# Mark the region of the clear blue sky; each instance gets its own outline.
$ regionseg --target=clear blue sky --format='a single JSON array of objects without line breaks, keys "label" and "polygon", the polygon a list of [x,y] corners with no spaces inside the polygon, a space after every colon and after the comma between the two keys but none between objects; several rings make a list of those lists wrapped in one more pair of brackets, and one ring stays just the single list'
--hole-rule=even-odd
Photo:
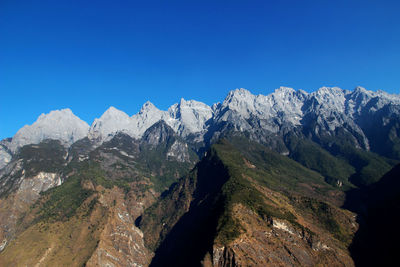
[{"label": "clear blue sky", "polygon": [[12,136],[24,125],[33,123],[39,115],[55,109],[70,108],[77,116],[90,123],[112,105],[132,115],[138,112],[143,103],[149,100],[161,109],[165,109],[182,98],[199,100],[209,104],[223,100],[229,90],[242,87],[256,93],[268,94],[281,85],[313,91],[322,86],[337,86],[348,89],[361,85],[370,90],[382,89],[391,93],[400,93],[400,1],[369,0],[365,1],[340,0],[224,1],[172,1],[124,1],[22,0],[0,0],[0,139]]}]

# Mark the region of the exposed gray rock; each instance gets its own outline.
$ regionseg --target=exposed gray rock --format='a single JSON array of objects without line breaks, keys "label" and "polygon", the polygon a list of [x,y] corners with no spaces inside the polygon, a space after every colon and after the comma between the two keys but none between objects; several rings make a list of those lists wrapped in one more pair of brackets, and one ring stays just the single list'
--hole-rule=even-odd
[{"label": "exposed gray rock", "polygon": [[[215,104],[211,107],[198,101],[181,99],[179,103],[173,105],[166,111],[159,110],[151,102],[146,102],[137,114],[131,116],[111,106],[99,119],[95,119],[90,128],[87,124],[78,118],[68,109],[53,111],[46,115],[42,114],[35,123],[29,126],[23,126],[11,140],[3,140],[0,144],[0,169],[10,162],[13,154],[21,147],[27,144],[36,144],[46,139],[56,139],[68,146],[80,139],[86,137],[97,146],[112,139],[117,133],[123,133],[137,139],[141,138],[151,126],[161,120],[172,129],[178,136],[189,139],[195,142],[211,142],[227,131],[249,132],[251,139],[267,143],[280,143],[280,137],[292,129],[300,127],[309,137],[319,140],[326,139],[341,134],[354,146],[369,150],[371,146],[371,139],[377,137],[376,128],[384,127],[393,140],[383,146],[387,149],[395,143],[400,134],[400,95],[390,94],[382,91],[372,92],[358,86],[353,92],[335,87],[323,87],[312,93],[285,87],[280,87],[271,94],[267,95],[253,95],[250,91],[243,89],[237,89],[230,92],[222,103]],[[372,144],[374,150],[379,150],[382,144]],[[278,152],[287,153],[286,148],[279,148]],[[154,142],[158,140],[148,140]]]},{"label": "exposed gray rock", "polygon": [[22,128],[15,134],[13,138],[5,139],[0,142],[0,169],[4,168],[11,160],[14,154],[22,147],[29,144],[38,144],[44,140],[49,139],[58,140],[67,147],[79,140],[87,136],[89,128],[89,125],[74,115],[70,109],[64,109],[62,110],[56,110],[49,113],[40,115],[36,122],[31,125],[27,125]]},{"label": "exposed gray rock", "polygon": [[162,143],[166,143],[171,138],[175,136],[175,133],[171,127],[166,124],[163,120],[160,120],[160,121],[151,126],[149,129],[148,128],[144,134],[143,133],[142,139],[144,142],[153,146],[156,146]]},{"label": "exposed gray rock", "polygon": [[185,143],[176,140],[171,146],[168,151],[167,154],[167,158],[170,159],[174,159],[179,162],[188,162],[190,161],[190,157],[188,151],[188,145]]},{"label": "exposed gray rock", "polygon": [[89,138],[96,140],[101,143],[110,140],[116,133],[121,132],[129,135],[134,138],[140,138],[152,125],[161,120],[162,120],[181,136],[186,136],[190,134],[196,134],[204,132],[206,129],[205,122],[212,117],[212,112],[211,107],[203,103],[192,100],[188,101],[181,99],[180,103],[172,105],[166,112],[158,109],[149,101],[144,104],[138,114],[136,114],[130,117],[125,113],[114,108],[115,107],[110,107],[99,119],[95,119],[89,131]]},{"label": "exposed gray rock", "polygon": [[12,159],[12,155],[7,146],[2,144],[3,142],[4,141],[0,142],[0,169],[1,169],[7,165],[11,160]]}]

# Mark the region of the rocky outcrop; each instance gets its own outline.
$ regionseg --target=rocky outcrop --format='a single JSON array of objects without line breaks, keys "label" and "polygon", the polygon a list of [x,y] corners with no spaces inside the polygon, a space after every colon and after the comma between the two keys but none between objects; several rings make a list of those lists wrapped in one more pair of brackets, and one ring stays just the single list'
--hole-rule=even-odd
[{"label": "rocky outcrop", "polygon": [[15,191],[7,196],[6,198],[0,199],[0,239],[3,243],[2,248],[0,251],[4,249],[7,242],[14,238],[17,222],[20,217],[29,210],[30,206],[40,197],[40,193],[46,191],[51,188],[61,185],[62,179],[58,173],[49,173],[41,172],[33,177],[24,177],[24,173],[21,178],[21,182]]},{"label": "rocky outcrop", "polygon": [[148,129],[146,130],[141,139],[144,142],[154,147],[163,143],[168,143],[170,139],[174,138],[176,135],[172,128],[165,123],[165,122],[161,120],[154,124]]},{"label": "rocky outcrop", "polygon": [[189,148],[187,144],[181,141],[177,140],[171,145],[171,146],[168,150],[167,155],[167,159],[170,160],[175,160],[179,162],[190,162]]},{"label": "rocky outcrop", "polygon": [[143,203],[138,201],[130,201],[134,206],[128,207],[128,203],[122,190],[117,188],[114,188],[101,196],[100,202],[109,209],[109,215],[103,231],[101,232],[99,241],[96,249],[86,264],[86,266],[112,266],[116,267],[131,266],[148,266],[152,257],[152,253],[144,246],[143,232],[134,225],[134,214],[130,213],[130,209],[143,209]]},{"label": "rocky outcrop", "polygon": [[[371,148],[369,143],[383,139],[372,134],[371,123],[371,117],[381,112],[387,115],[386,120],[381,117],[374,120],[373,125],[375,130],[377,125],[383,126],[390,124],[387,131],[391,131],[391,137],[392,146],[398,142],[398,138],[396,134],[399,128],[393,118],[398,118],[400,111],[400,97],[396,95],[390,95],[381,91],[377,92],[372,92],[358,86],[353,92],[334,87],[323,87],[312,93],[307,93],[301,90],[296,91],[290,88],[282,87],[271,94],[266,96],[262,95],[255,96],[245,89],[238,89],[230,92],[222,104],[218,105],[215,109],[208,135],[210,140],[216,140],[221,136],[221,132],[229,130],[223,125],[231,125],[230,129],[241,132],[247,132],[252,140],[268,144],[272,148],[281,152],[286,151],[273,143],[279,142],[285,146],[282,137],[288,132],[298,128],[308,137],[327,147],[340,140],[346,139],[349,145],[367,150]],[[385,144],[386,150],[386,155],[397,155],[397,147],[392,151],[389,144]],[[377,152],[384,152],[377,145],[373,145],[372,149]],[[272,136],[276,136],[276,141],[267,140]],[[390,106],[390,111],[383,111]]]},{"label": "rocky outcrop", "polygon": [[197,134],[206,131],[206,123],[212,116],[212,112],[211,107],[203,103],[192,100],[188,101],[181,99],[180,103],[172,105],[167,111],[162,111],[157,108],[150,102],[146,102],[138,113],[130,117],[125,113],[111,106],[99,119],[95,119],[89,131],[89,139],[95,140],[102,142],[110,140],[115,134],[119,132],[127,134],[134,138],[141,138],[150,127],[161,120],[163,121],[177,133],[181,136],[185,137],[191,134]]},{"label": "rocky outcrop", "polygon": [[127,134],[131,136],[135,137],[139,134],[136,133],[137,129],[134,124],[131,123],[131,118],[125,113],[113,107],[109,107],[100,118],[96,118],[92,124],[89,130],[88,136],[90,140],[94,140],[100,142],[104,142],[109,140],[113,138],[118,132]]},{"label": "rocky outcrop", "polygon": [[150,145],[151,149],[155,149],[157,147],[165,147],[166,151],[166,160],[182,162],[190,162],[191,160],[189,153],[189,147],[187,143],[180,137],[174,132],[175,131],[162,120],[153,125],[148,129],[146,131],[141,138],[141,142],[146,145]]},{"label": "rocky outcrop", "polygon": [[1,141],[0,142],[0,169],[1,169],[7,165],[11,160],[12,156],[12,154],[8,147],[9,145],[9,140],[3,140]]},{"label": "rocky outcrop", "polygon": [[287,221],[272,218],[272,224],[271,221],[260,220],[256,214],[244,206],[239,205],[235,207],[235,215],[243,229],[242,234],[228,245],[222,246],[216,243],[213,247],[213,266],[223,267],[232,266],[251,266],[251,265],[264,266],[355,266],[347,250],[343,248],[336,242],[322,231],[315,228],[313,230],[319,232],[311,234],[296,226]]},{"label": "rocky outcrop", "polygon": [[[40,197],[41,193],[60,185],[64,182],[65,177],[60,171],[66,162],[66,148],[58,141],[52,141],[46,140],[37,145],[27,145],[19,149],[18,153],[14,157],[4,168],[0,170],[0,241],[4,243],[3,250],[8,242],[14,238],[17,230],[18,222],[30,209],[31,205],[35,203]],[[44,122],[47,119],[43,118]]]}]

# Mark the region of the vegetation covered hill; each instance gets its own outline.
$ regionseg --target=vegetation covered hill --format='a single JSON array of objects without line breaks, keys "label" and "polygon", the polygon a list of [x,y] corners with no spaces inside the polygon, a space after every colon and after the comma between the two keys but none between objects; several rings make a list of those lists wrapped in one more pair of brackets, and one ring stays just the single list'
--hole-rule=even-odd
[{"label": "vegetation covered hill", "polygon": [[[285,157],[278,154],[260,145],[241,138],[237,138],[229,141],[223,140],[212,146],[204,159],[200,161],[192,172],[172,186],[170,190],[162,195],[161,200],[147,209],[137,223],[144,233],[145,243],[149,248],[156,251],[151,266],[162,266],[166,264],[170,266],[195,266],[211,261],[216,266],[261,264],[265,266],[296,264],[306,266],[313,266],[319,264],[352,266],[352,261],[346,248],[350,243],[356,228],[354,214],[336,207],[331,199],[343,195],[340,191],[325,182],[322,176]],[[269,252],[272,248],[278,258],[271,258]],[[298,246],[303,251],[299,255]]]}]

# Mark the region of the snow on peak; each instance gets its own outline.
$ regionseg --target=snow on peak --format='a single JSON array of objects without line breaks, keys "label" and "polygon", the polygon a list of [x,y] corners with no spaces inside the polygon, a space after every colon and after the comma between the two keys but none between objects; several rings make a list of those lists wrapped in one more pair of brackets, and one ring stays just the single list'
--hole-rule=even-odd
[{"label": "snow on peak", "polygon": [[232,90],[230,91],[227,96],[224,102],[227,101],[231,101],[233,99],[245,99],[253,96],[253,95],[249,90],[242,88],[238,88],[234,90]]},{"label": "snow on peak", "polygon": [[103,115],[99,118],[103,120],[112,119],[119,119],[129,117],[126,113],[120,110],[119,110],[112,106],[110,106],[103,114]]},{"label": "snow on peak", "polygon": [[188,103],[189,102],[191,101],[187,101],[183,98],[181,98],[179,104],[181,106],[186,106]]},{"label": "snow on peak", "polygon": [[181,109],[183,108],[200,109],[204,109],[209,110],[210,108],[211,107],[202,102],[194,100],[186,100],[182,98],[181,99],[179,105]]},{"label": "snow on peak", "polygon": [[[228,109],[229,110],[234,111],[241,115],[243,118],[247,118],[251,115],[250,114],[255,112],[255,107],[254,102],[256,97],[249,91],[245,89],[241,88],[242,89],[237,89],[230,91],[225,99],[222,104],[221,107],[222,110]],[[226,116],[223,120],[227,120]]]},{"label": "snow on peak", "polygon": [[123,132],[134,136],[134,131],[129,115],[124,112],[117,109],[112,106],[106,110],[100,118],[96,118],[92,124],[89,131],[88,137],[91,139],[101,139],[102,141],[110,139],[113,136],[118,132]]},{"label": "snow on peak", "polygon": [[266,112],[268,112],[273,116],[279,116],[283,120],[291,123],[294,125],[300,124],[300,120],[303,114],[302,112],[302,108],[304,104],[304,99],[306,95],[304,91],[300,91],[296,92],[293,88],[285,87],[280,87],[271,94],[265,97],[270,105],[271,106],[267,106]]},{"label": "snow on peak", "polygon": [[175,131],[184,136],[187,136],[188,134],[201,132],[205,130],[206,125],[205,124],[213,115],[212,108],[204,103],[198,101],[192,100],[186,100],[181,97],[180,103],[172,105],[168,110],[170,119],[167,122]]},{"label": "snow on peak", "polygon": [[325,97],[336,96],[340,96],[344,95],[344,90],[340,88],[336,87],[320,87],[316,92],[312,93],[317,96]]},{"label": "snow on peak", "polygon": [[149,101],[146,101],[141,108],[139,112],[139,114],[143,114],[151,112],[156,112],[160,111],[154,104]]},{"label": "snow on peak", "polygon": [[50,118],[56,118],[56,117],[60,118],[64,117],[68,117],[75,116],[69,108],[67,108],[65,109],[50,111],[49,114],[45,114],[43,113],[38,117],[37,121],[47,120]]},{"label": "snow on peak", "polygon": [[399,104],[400,102],[400,94],[391,94],[381,90],[377,90],[376,92],[368,90],[362,87],[359,86],[355,88],[353,92],[349,92],[353,99],[354,98],[360,97],[364,98],[368,98],[379,97],[381,101],[388,102],[393,102]]},{"label": "snow on peak", "polygon": [[10,146],[11,151],[15,152],[18,148],[28,144],[36,144],[46,139],[52,139],[59,140],[66,145],[70,145],[80,139],[84,138],[88,134],[89,125],[74,115],[70,109],[54,110],[47,114],[41,114],[38,118],[36,122],[31,125],[26,125],[17,132],[12,139]]},{"label": "snow on peak", "polygon": [[[240,116],[240,118],[248,119],[252,115],[262,119],[272,120],[275,117],[279,117],[283,120],[290,122],[295,125],[299,124],[299,120],[301,119],[302,113],[301,109],[304,101],[303,100],[306,95],[302,92],[297,93],[294,89],[286,87],[280,87],[272,93],[268,95],[254,95],[245,89],[237,89],[230,92],[222,104],[219,112],[220,120],[229,120],[236,116]],[[236,115],[232,115],[232,111],[236,113]]]},{"label": "snow on peak", "polygon": [[284,96],[285,95],[292,94],[292,95],[296,93],[296,92],[293,88],[285,87],[282,86],[276,89],[275,90],[274,94],[276,95],[280,95]]},{"label": "snow on peak", "polygon": [[203,103],[192,100],[187,101],[182,98],[179,103],[173,105],[166,111],[159,110],[155,105],[148,101],[144,104],[138,113],[130,117],[125,113],[116,109],[112,106],[102,115],[100,119],[96,119],[92,125],[89,134],[89,139],[95,139],[101,142],[110,139],[118,132],[123,132],[135,138],[140,138],[149,127],[161,120],[171,127],[176,132],[184,136],[189,134],[203,131],[204,129],[205,122],[212,117],[212,111],[210,107]]},{"label": "snow on peak", "polygon": [[353,110],[356,109],[360,112],[360,108],[366,104],[374,95],[375,94],[371,91],[369,91],[362,87],[357,87],[352,91],[354,92],[349,93],[349,103],[351,107]]},{"label": "snow on peak", "polygon": [[379,89],[376,93],[376,96],[378,96],[384,99],[389,102],[392,102],[396,104],[400,104],[400,94],[390,94],[384,91],[380,90]]},{"label": "snow on peak", "polygon": [[368,94],[371,92],[367,90],[363,87],[359,86],[358,86],[354,89],[355,94],[356,93],[361,93]]},{"label": "snow on peak", "polygon": [[[263,128],[273,131],[278,131],[281,125],[301,125],[302,118],[309,113],[315,113],[320,119],[335,118],[338,124],[361,113],[366,105],[370,103],[369,107],[372,111],[380,108],[389,103],[400,105],[400,95],[386,93],[382,91],[373,92],[359,86],[352,91],[343,90],[337,87],[323,87],[311,93],[287,87],[280,87],[268,95],[254,95],[249,91],[243,88],[230,91],[223,102],[215,104],[211,107],[202,102],[181,98],[179,102],[169,107],[167,111],[160,110],[155,105],[148,101],[142,106],[139,112],[131,117],[123,111],[111,106],[103,113],[101,117],[94,120],[91,127],[74,115],[70,109],[55,110],[47,114],[40,115],[36,122],[19,130],[8,146],[13,153],[20,147],[27,144],[38,143],[45,139],[57,139],[68,145],[86,136],[93,140],[103,142],[110,139],[118,132],[122,132],[139,139],[149,127],[161,120],[171,127],[176,133],[184,137],[192,134],[201,139],[210,124],[224,121],[228,121],[236,125],[238,129],[252,129],[248,119],[258,119]],[[369,101],[374,98],[374,103]]]},{"label": "snow on peak", "polygon": [[321,87],[321,88],[314,92],[310,94],[310,97],[316,99],[318,103],[317,107],[315,108],[319,109],[325,113],[326,110],[334,110],[337,112],[344,112],[345,108],[346,96],[346,91],[340,88],[336,87]]},{"label": "snow on peak", "polygon": [[141,137],[146,130],[151,126],[157,122],[161,120],[167,121],[167,112],[165,111],[160,110],[153,104],[149,101],[147,101],[142,107],[140,111],[136,114],[131,117],[131,122],[134,129],[134,135],[137,137]]}]

